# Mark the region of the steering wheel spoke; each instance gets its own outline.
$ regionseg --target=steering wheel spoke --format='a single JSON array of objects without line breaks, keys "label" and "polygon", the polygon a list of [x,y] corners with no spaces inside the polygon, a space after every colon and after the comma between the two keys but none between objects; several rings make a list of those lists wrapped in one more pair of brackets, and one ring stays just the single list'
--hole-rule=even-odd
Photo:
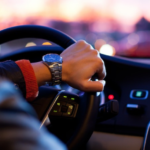
[{"label": "steering wheel spoke", "polygon": [[75,118],[76,116],[79,104],[79,96],[75,94],[69,92],[63,91],[61,91],[58,96],[59,96],[57,100],[57,101],[52,109],[52,110],[49,115],[50,118],[58,117],[69,118]]},{"label": "steering wheel spoke", "polygon": [[[50,87],[44,86],[39,89],[39,96],[32,102],[30,102],[30,103],[36,111],[39,119],[41,121],[41,125],[40,128],[44,125],[48,117],[50,118],[50,120],[61,120],[66,118],[67,119],[71,119],[75,118],[78,110],[79,102],[79,96],[73,93],[68,92],[61,90],[61,91]],[[44,96],[44,101],[43,99]],[[53,93],[53,97],[52,95]]]}]

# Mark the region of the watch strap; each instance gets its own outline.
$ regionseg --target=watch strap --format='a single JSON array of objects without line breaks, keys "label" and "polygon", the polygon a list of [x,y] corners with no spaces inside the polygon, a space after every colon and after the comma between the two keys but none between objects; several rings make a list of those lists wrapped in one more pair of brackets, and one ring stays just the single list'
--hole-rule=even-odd
[{"label": "watch strap", "polygon": [[62,64],[56,63],[48,63],[43,61],[43,62],[50,70],[52,77],[52,78],[51,82],[46,82],[50,85],[57,85],[61,83],[62,77]]},{"label": "watch strap", "polygon": [[52,84],[55,85],[56,85],[61,83],[62,75],[62,64],[55,63],[49,66],[49,67],[51,71],[52,77]]}]

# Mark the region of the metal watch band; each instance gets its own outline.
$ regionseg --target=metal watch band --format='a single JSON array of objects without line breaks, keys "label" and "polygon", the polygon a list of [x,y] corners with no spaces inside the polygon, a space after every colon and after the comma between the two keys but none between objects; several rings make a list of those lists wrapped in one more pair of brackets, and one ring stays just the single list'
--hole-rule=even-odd
[{"label": "metal watch band", "polygon": [[56,85],[61,83],[62,77],[62,61],[63,63],[62,57],[57,54],[47,54],[42,57],[43,62],[49,69],[52,76],[52,78],[50,82],[46,82],[47,84],[52,85]]},{"label": "metal watch band", "polygon": [[54,63],[50,65],[49,66],[52,76],[52,85],[56,85],[61,83],[62,75],[62,64],[56,63]]}]

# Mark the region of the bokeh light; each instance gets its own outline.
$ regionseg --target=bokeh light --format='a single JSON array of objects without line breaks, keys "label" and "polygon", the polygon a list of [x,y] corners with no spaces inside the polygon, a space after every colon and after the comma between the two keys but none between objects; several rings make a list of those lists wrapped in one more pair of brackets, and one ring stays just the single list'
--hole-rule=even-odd
[{"label": "bokeh light", "polygon": [[95,45],[95,49],[100,50],[101,47],[105,44],[107,43],[102,39],[97,39],[95,42],[94,47]]},{"label": "bokeh light", "polygon": [[45,42],[41,45],[53,45],[49,42]]},{"label": "bokeh light", "polygon": [[37,44],[33,42],[28,42],[25,47],[27,47],[36,46]]},{"label": "bokeh light", "polygon": [[99,51],[102,55],[103,54],[111,56],[114,56],[115,54],[115,48],[108,44],[104,44],[100,49]]},{"label": "bokeh light", "polygon": [[[113,55],[126,56],[141,56],[150,57],[150,39],[150,34],[146,31],[150,29],[150,8],[149,10],[150,1],[148,0],[96,0],[31,0],[0,0],[0,30],[10,27],[20,25],[30,24],[41,25],[57,29],[67,34],[72,37],[77,41],[83,39],[81,40],[85,40],[93,46],[102,53],[108,55],[115,56]],[[30,39],[29,41],[21,42],[16,44],[24,47],[26,44],[26,47],[30,46],[43,45],[51,45],[51,43],[42,41],[33,40],[33,44]],[[15,44],[9,45],[7,43],[1,46],[1,50],[0,55],[3,51],[6,52],[11,51],[15,49]],[[143,32],[143,36],[140,36],[139,32]]]},{"label": "bokeh light", "polygon": [[[92,27],[91,28],[96,31],[111,31],[116,23],[119,23],[121,27],[118,30],[128,26],[127,31],[132,30],[133,25],[136,23],[143,17],[150,19],[150,15],[148,15],[150,11],[148,5],[149,7],[150,2],[147,0],[143,0],[142,3],[138,0],[131,0],[133,1],[127,0],[84,0],[48,0],[0,0],[0,14],[1,24],[2,22],[0,29],[7,27],[7,25],[6,21],[12,22],[13,20],[17,19],[17,21],[13,24],[24,24],[27,20],[25,19],[29,19],[33,18],[36,20],[48,19],[51,20],[59,20],[67,22],[74,22],[79,21],[77,22],[84,21],[93,22]],[[39,23],[40,25],[40,21],[36,21]],[[111,21],[114,24],[110,24]]]},{"label": "bokeh light", "polygon": [[133,34],[130,34],[127,38],[129,44],[132,45],[136,45],[139,41],[139,36],[135,33],[131,33]]}]

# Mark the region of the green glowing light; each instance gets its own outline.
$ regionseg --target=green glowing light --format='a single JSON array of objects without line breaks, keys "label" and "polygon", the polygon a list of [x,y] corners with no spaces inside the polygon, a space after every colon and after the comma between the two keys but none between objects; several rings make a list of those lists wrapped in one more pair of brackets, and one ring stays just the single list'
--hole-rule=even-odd
[{"label": "green glowing light", "polygon": [[73,109],[73,106],[69,106],[70,109]]},{"label": "green glowing light", "polygon": [[136,97],[141,97],[142,95],[142,91],[137,91],[136,93]]},{"label": "green glowing light", "polygon": [[69,115],[72,113],[68,112],[68,116]]},{"label": "green glowing light", "polygon": [[71,100],[75,100],[75,98],[71,98]]},{"label": "green glowing light", "polygon": [[54,113],[57,113],[57,110],[53,110]]},{"label": "green glowing light", "polygon": [[60,106],[60,103],[57,103],[58,106]]},{"label": "green glowing light", "polygon": [[65,98],[67,98],[67,96],[62,96]]}]

